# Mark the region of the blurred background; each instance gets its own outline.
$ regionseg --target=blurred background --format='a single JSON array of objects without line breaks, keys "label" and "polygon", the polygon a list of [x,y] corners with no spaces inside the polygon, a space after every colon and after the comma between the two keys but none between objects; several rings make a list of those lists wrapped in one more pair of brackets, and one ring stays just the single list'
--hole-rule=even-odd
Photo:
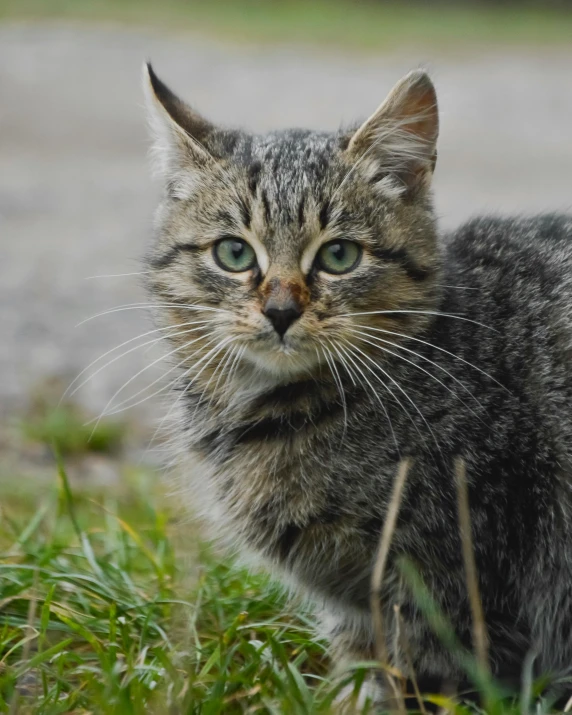
[{"label": "blurred background", "polygon": [[[160,354],[143,345],[119,358],[121,350],[94,364],[74,385],[80,389],[56,409],[65,387],[100,355],[152,328],[144,309],[114,310],[144,300],[139,261],[152,236],[152,216],[159,189],[150,178],[147,137],[140,80],[142,61],[152,59],[158,75],[205,115],[221,123],[262,130],[295,125],[331,129],[372,112],[401,74],[420,65],[429,69],[437,85],[442,119],[435,187],[436,204],[442,227],[448,229],[474,214],[570,210],[572,203],[572,2],[384,2],[380,0],[236,0],[0,0],[0,474],[19,475],[42,464],[55,438],[69,454],[105,454],[91,459],[90,468],[103,479],[114,477],[112,455],[128,448],[141,457],[154,421],[163,413],[156,385],[145,392],[160,373],[159,364],[131,380]],[[93,427],[83,425],[104,410],[115,394],[115,405],[130,397],[133,406],[101,422],[89,447],[85,443]]]}]

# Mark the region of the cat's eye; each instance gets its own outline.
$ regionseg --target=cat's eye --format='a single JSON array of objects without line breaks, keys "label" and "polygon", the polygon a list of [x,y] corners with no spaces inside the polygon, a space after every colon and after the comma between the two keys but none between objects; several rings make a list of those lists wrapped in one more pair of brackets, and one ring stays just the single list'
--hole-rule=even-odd
[{"label": "cat's eye", "polygon": [[360,260],[362,253],[361,247],[355,242],[348,240],[335,240],[327,243],[322,246],[319,251],[316,258],[318,268],[332,274],[342,274],[347,273],[356,268]]},{"label": "cat's eye", "polygon": [[214,259],[221,268],[230,272],[244,272],[253,268],[256,264],[256,255],[253,249],[247,242],[240,238],[228,237],[220,240],[214,245],[213,252]]}]

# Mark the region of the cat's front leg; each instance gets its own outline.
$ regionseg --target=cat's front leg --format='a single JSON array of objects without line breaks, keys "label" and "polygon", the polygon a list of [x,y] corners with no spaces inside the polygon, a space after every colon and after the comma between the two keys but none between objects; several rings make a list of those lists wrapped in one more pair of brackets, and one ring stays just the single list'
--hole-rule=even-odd
[{"label": "cat's front leg", "polygon": [[378,678],[370,674],[365,680],[356,694],[353,683],[344,686],[334,701],[334,712],[337,715],[362,715],[362,713],[375,713],[388,709],[388,701],[384,689],[380,684]]},{"label": "cat's front leg", "polygon": [[[342,715],[351,715],[365,713],[373,713],[393,708],[396,698],[405,698],[416,706],[413,685],[414,679],[423,693],[449,692],[459,680],[460,675],[457,665],[452,662],[450,655],[443,648],[435,635],[423,620],[415,618],[410,621],[404,619],[400,609],[394,607],[390,613],[386,613],[387,647],[390,665],[407,681],[407,688],[401,693],[386,681],[381,670],[373,669],[363,682],[359,692],[355,692],[354,682],[350,682],[344,686],[336,700],[337,711]],[[354,664],[361,662],[371,662],[376,660],[375,640],[370,612],[348,611],[341,612],[324,612],[320,613],[321,633],[329,641],[329,652],[333,662],[335,678],[347,680]],[[398,678],[392,685],[397,688],[403,688],[404,681]],[[416,613],[412,606],[409,611]]]},{"label": "cat's front leg", "polygon": [[[361,662],[370,662],[375,659],[374,645],[371,635],[370,620],[367,614],[323,611],[320,615],[321,634],[327,639],[329,646],[328,650],[333,663],[333,674],[335,679],[345,680],[350,674],[352,665]],[[350,682],[342,688],[335,701],[335,712],[341,715],[356,715],[363,712],[376,712],[387,704],[387,697],[378,673],[368,675],[356,693],[354,682]]]}]

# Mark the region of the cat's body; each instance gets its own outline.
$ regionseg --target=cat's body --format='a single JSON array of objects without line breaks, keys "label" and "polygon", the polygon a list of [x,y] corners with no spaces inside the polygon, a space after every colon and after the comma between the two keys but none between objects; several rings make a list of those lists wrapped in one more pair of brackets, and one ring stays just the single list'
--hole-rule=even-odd
[{"label": "cat's body", "polygon": [[[152,292],[164,307],[157,317],[165,327],[201,319],[191,353],[186,335],[174,342],[184,356],[175,407],[188,470],[183,472],[187,497],[232,547],[256,556],[319,605],[324,627],[339,657],[373,658],[373,626],[369,607],[372,568],[398,464],[406,456],[411,461],[382,595],[391,659],[407,672],[396,629],[394,605],[400,605],[400,628],[406,630],[418,678],[460,678],[462,667],[429,628],[396,564],[401,554],[411,558],[465,645],[471,647],[471,620],[459,534],[453,463],[458,456],[465,460],[480,591],[488,627],[493,671],[503,678],[517,678],[527,652],[535,651],[540,671],[564,672],[572,663],[572,415],[572,218],[549,215],[528,220],[480,219],[441,239],[437,236],[424,180],[434,163],[434,136],[423,126],[435,103],[422,101],[428,80],[419,73],[413,101],[415,116],[406,132],[427,134],[408,154],[399,134],[400,163],[384,156],[389,172],[368,171],[337,208],[336,193],[348,176],[348,165],[328,166],[328,156],[355,148],[364,135],[363,126],[352,138],[297,132],[261,139],[229,133],[211,136],[210,155],[229,155],[213,170],[195,145],[183,147],[192,170],[169,167],[169,190],[159,216],[160,242],[149,259]],[[350,269],[324,276],[332,257],[308,258],[309,246],[334,246],[340,226],[343,235],[363,241],[362,256]],[[239,222],[257,254],[251,278],[235,270],[245,247],[212,259],[205,253],[237,234]],[[167,89],[151,74],[154,96],[179,127],[187,121]],[[391,182],[391,173],[403,172],[406,160],[416,165],[401,177],[404,189]],[[232,198],[217,198],[234,170]],[[233,302],[239,314],[231,332],[226,332]],[[228,261],[239,278],[220,271],[220,260]],[[174,144],[193,137],[187,124],[184,135],[174,134]],[[397,92],[389,102],[390,110],[404,101]],[[195,138],[208,147],[209,131]],[[280,353],[264,364],[264,351]],[[280,304],[276,319],[267,305]]]},{"label": "cat's body", "polygon": [[[263,384],[224,416],[200,406],[189,396],[185,446],[199,456],[193,470],[197,482],[188,490],[192,501],[213,523],[215,533],[240,550],[253,550],[284,571],[335,615],[329,623],[340,646],[362,659],[373,657],[369,605],[371,570],[399,457],[388,423],[399,437],[401,456],[414,456],[394,538],[394,553],[411,555],[468,647],[471,627],[458,529],[453,459],[460,454],[466,459],[477,561],[495,671],[515,676],[526,652],[536,644],[543,670],[560,670],[572,662],[572,639],[561,637],[569,631],[572,607],[572,507],[572,415],[565,409],[572,399],[572,312],[555,309],[558,304],[572,306],[572,219],[549,217],[526,221],[480,220],[451,235],[445,250],[443,295],[438,311],[466,317],[467,322],[440,316],[416,338],[446,348],[450,355],[413,340],[401,345],[420,354],[400,353],[412,363],[389,360],[383,367],[404,387],[419,413],[394,385],[394,392],[409,414],[366,372],[372,386],[384,399],[386,415],[368,385],[356,387],[343,373],[347,415],[333,382],[308,381],[274,388]],[[458,675],[428,629],[417,626],[408,635],[419,656],[415,666],[422,675]],[[387,623],[394,622],[393,605],[399,602],[403,619],[413,607],[405,590],[387,596]],[[519,314],[523,302],[534,306],[534,311]],[[487,376],[469,365],[484,366]],[[428,378],[426,370],[443,384]]]}]

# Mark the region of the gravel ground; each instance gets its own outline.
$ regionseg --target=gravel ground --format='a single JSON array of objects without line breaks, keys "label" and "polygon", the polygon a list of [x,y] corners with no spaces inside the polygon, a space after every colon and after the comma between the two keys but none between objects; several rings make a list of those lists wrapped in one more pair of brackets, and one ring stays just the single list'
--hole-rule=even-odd
[{"label": "gravel ground", "polygon": [[[73,376],[99,354],[150,327],[142,310],[119,312],[76,327],[77,322],[106,309],[143,299],[137,277],[86,279],[95,275],[134,272],[149,240],[157,188],[149,178],[146,134],[139,77],[142,60],[151,57],[159,74],[206,115],[219,121],[259,130],[292,125],[329,128],[371,112],[402,73],[421,64],[431,69],[438,88],[442,114],[442,135],[436,181],[436,204],[444,228],[480,212],[527,212],[570,209],[572,202],[572,52],[549,50],[489,52],[480,56],[417,56],[415,52],[371,57],[316,54],[306,49],[234,47],[192,37],[166,36],[140,31],[60,25],[2,25],[0,33],[0,405],[4,414],[18,409],[39,381],[50,375]],[[149,355],[139,350],[101,372],[80,392],[81,400],[95,409],[102,407],[121,383],[149,362]],[[148,418],[157,405],[152,401],[130,413]]]}]

